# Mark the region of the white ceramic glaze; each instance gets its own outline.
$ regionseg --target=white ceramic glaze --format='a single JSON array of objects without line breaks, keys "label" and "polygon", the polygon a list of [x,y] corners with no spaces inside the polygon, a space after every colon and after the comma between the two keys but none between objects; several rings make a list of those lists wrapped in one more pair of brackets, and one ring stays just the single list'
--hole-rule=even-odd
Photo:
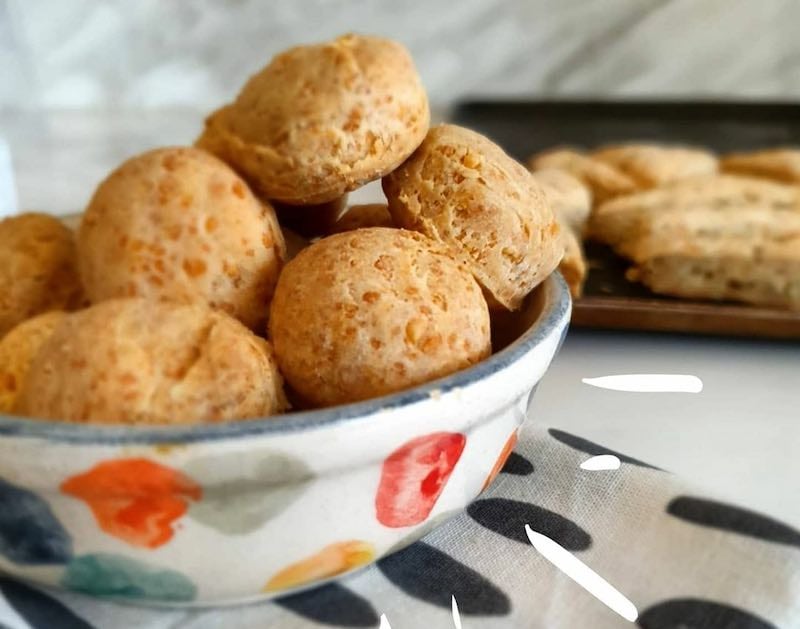
[{"label": "white ceramic glaze", "polygon": [[555,274],[537,289],[520,315],[498,323],[515,340],[484,362],[459,373],[395,395],[319,411],[295,413],[275,418],[191,428],[98,427],[0,417],[0,571],[42,583],[148,604],[195,605],[229,603],[279,595],[310,586],[369,563],[417,539],[441,521],[462,509],[483,490],[494,468],[502,463],[525,416],[532,393],[557,351],[569,321],[570,299],[562,278]]}]

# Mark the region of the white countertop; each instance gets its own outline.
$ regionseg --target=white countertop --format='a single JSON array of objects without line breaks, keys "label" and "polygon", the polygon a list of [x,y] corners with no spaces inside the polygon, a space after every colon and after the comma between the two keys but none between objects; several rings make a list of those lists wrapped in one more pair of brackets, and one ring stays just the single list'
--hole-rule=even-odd
[{"label": "white countertop", "polygon": [[[573,329],[540,386],[534,404],[533,419],[546,425],[563,429],[675,473],[724,498],[773,515],[797,526],[800,520],[800,343],[683,336],[679,335],[607,332]],[[702,393],[627,393],[600,389],[581,383],[582,378],[625,373],[668,373],[697,375],[705,384]]]},{"label": "white countertop", "polygon": [[[534,421],[566,430],[671,471],[718,494],[800,526],[800,343],[572,330],[540,387],[534,405]],[[201,128],[202,115],[192,110],[172,110],[168,112],[96,114],[74,113],[48,114],[0,114],[0,135],[11,147],[21,208],[42,210],[60,214],[78,211],[84,206],[97,182],[125,157],[159,145],[191,142]],[[581,383],[582,378],[625,373],[672,373],[697,375],[705,383],[700,394],[663,394],[623,393],[598,389]],[[353,201],[368,201],[380,196],[380,187],[372,186],[350,196]],[[7,209],[0,197],[0,215]]]}]

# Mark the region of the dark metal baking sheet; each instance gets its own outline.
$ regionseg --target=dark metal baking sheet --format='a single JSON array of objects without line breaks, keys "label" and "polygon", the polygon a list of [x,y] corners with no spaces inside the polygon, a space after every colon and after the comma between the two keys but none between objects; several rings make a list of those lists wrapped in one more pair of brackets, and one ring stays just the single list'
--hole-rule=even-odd
[{"label": "dark metal baking sheet", "polygon": [[[800,104],[755,102],[573,101],[474,101],[457,104],[450,117],[452,121],[487,135],[520,161],[539,151],[561,145],[589,148],[616,142],[645,141],[694,144],[722,152],[788,145],[800,146]],[[800,339],[800,313],[738,304],[682,300],[656,295],[641,285],[629,282],[623,276],[628,264],[604,247],[587,242],[589,269],[584,295],[574,306],[573,325],[602,328],[650,330],[741,336]]]}]

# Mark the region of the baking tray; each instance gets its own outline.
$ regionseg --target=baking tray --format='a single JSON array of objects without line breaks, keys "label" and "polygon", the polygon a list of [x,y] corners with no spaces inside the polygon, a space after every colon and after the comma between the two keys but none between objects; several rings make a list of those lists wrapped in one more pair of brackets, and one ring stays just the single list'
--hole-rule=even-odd
[{"label": "baking tray", "polygon": [[[800,145],[800,104],[786,103],[737,102],[591,101],[490,101],[470,100],[457,104],[449,117],[453,122],[476,130],[490,137],[518,160],[524,161],[533,153],[559,145],[591,148],[604,144],[637,140],[695,144],[720,152],[747,150],[780,145]],[[572,325],[578,327],[676,332],[789,339],[800,339],[800,312],[730,303],[677,299],[654,294],[641,285],[629,282],[623,276],[628,263],[603,246],[585,243],[589,270],[583,297],[574,302]]]}]

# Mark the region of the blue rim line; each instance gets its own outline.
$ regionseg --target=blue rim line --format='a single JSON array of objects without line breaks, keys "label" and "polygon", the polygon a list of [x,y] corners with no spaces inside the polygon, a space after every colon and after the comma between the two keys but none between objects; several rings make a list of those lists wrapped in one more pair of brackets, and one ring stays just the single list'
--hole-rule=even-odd
[{"label": "blue rim line", "polygon": [[552,332],[569,311],[571,304],[568,287],[558,272],[551,274],[550,295],[535,323],[510,345],[487,359],[465,370],[405,391],[360,402],[324,409],[289,413],[279,417],[175,427],[99,426],[0,415],[0,436],[39,438],[63,443],[112,445],[121,444],[158,444],[191,443],[243,438],[271,434],[288,434],[359,419],[383,411],[414,404],[428,399],[433,391],[444,393],[467,386],[509,366],[523,357]]}]

